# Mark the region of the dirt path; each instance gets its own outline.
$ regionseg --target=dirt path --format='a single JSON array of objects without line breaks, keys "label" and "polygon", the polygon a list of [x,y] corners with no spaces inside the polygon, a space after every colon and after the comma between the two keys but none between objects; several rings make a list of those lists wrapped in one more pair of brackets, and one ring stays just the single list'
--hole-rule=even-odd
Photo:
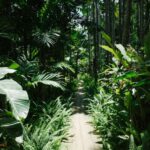
[{"label": "dirt path", "polygon": [[84,95],[82,87],[80,87],[77,92],[76,95],[74,106],[74,113],[71,117],[71,126],[72,124],[70,131],[70,136],[68,140],[62,144],[61,150],[102,150],[100,143],[99,145],[99,140],[100,138],[94,134],[94,129],[91,124],[91,118],[85,112],[83,101]]}]

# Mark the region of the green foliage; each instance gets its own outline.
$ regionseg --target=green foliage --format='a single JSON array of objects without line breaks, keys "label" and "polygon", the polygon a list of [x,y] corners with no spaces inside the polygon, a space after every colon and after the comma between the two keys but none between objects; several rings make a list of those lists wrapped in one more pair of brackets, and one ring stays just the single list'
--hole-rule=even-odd
[{"label": "green foliage", "polygon": [[12,111],[12,112],[14,116],[17,120],[25,119],[27,116],[29,109],[29,99],[26,91],[23,91],[22,87],[16,82],[14,80],[10,79],[6,79],[4,80],[0,80],[0,94],[2,95],[6,95],[6,101],[8,101],[11,107]]},{"label": "green foliage", "polygon": [[4,79],[1,77],[5,77],[8,73],[14,73],[15,71],[15,70],[7,68],[8,67],[3,67],[1,68],[0,69],[0,74],[1,78],[0,82],[0,90],[1,108],[0,115],[1,113],[0,120],[0,131],[1,137],[3,140],[9,138],[15,139],[17,142],[21,142],[17,140],[20,139],[18,138],[22,139],[21,137],[23,134],[23,128],[22,121],[27,117],[29,110],[29,106],[30,104],[27,92],[23,90],[21,86],[15,81],[11,79]]},{"label": "green foliage", "polygon": [[[47,70],[49,71],[41,71],[39,66],[39,62],[33,55],[33,60],[28,60],[28,59],[24,54],[23,56],[19,58],[18,63],[14,62],[10,65],[10,68],[13,68],[17,70],[16,72],[17,76],[18,77],[15,77],[25,89],[30,90],[33,86],[36,89],[39,85],[40,83],[46,86],[50,86],[51,87],[60,89],[64,91],[65,89],[64,77],[57,71],[54,70],[56,69],[51,70],[51,74],[48,68]],[[71,67],[70,68],[71,70]]]},{"label": "green foliage", "polygon": [[123,121],[128,119],[128,113],[123,105],[119,101],[118,97],[112,94],[111,91],[108,93],[107,94],[103,87],[99,89],[100,90],[99,94],[95,95],[94,99],[92,100],[90,100],[90,113],[91,113],[93,117],[93,121],[94,125],[102,138],[102,141],[104,148],[110,150],[118,148],[126,149],[127,147],[127,142],[129,138],[127,133],[126,133],[124,129],[126,128],[126,122]]},{"label": "green foliage", "polygon": [[4,78],[5,76],[6,75],[10,73],[14,73],[16,71],[7,67],[1,67],[0,70],[0,79]]},{"label": "green foliage", "polygon": [[62,84],[58,82],[62,80],[62,78],[59,74],[55,74],[51,73],[52,74],[48,73],[42,73],[38,75],[37,75],[31,79],[31,83],[28,83],[35,87],[38,83],[42,83],[42,84],[51,86],[56,88],[60,88],[61,90],[65,90],[65,88],[61,85]]},{"label": "green foliage", "polygon": [[94,79],[88,74],[84,74],[86,73],[82,74],[79,74],[79,79],[83,81],[83,84],[85,92],[87,95],[89,97],[93,96],[96,92],[96,88]]},{"label": "green foliage", "polygon": [[61,63],[57,63],[55,66],[56,69],[65,70],[74,74],[75,72],[75,71],[69,64],[64,62],[59,62]]},{"label": "green foliage", "polygon": [[[132,149],[147,150],[150,142],[149,137],[150,137],[149,130],[150,123],[148,120],[150,112],[148,108],[150,107],[149,99],[150,93],[149,95],[150,88],[149,75],[150,75],[148,62],[147,57],[143,58],[144,57],[138,55],[134,50],[130,48],[127,51],[121,44],[117,45],[116,44],[116,48],[111,48],[111,52],[116,58],[115,53],[119,54],[117,59],[118,63],[116,61],[101,74],[101,78],[99,80],[98,94],[91,101],[90,107],[90,111],[93,117],[93,122],[97,130],[100,134],[102,136],[104,149],[114,150],[119,149],[125,150]],[[148,139],[145,141],[144,143],[142,139]],[[107,49],[107,46],[102,48]]]},{"label": "green foliage", "polygon": [[28,134],[28,138],[26,138],[24,142],[23,147],[26,150],[57,150],[60,148],[61,142],[64,138],[66,138],[68,134],[67,133],[69,126],[69,115],[71,114],[71,110],[69,108],[68,110],[66,109],[64,104],[61,103],[61,99],[59,97],[58,99],[49,103],[41,105],[38,107],[36,106],[37,109],[42,111],[38,114],[37,115],[37,111],[35,111],[35,115],[38,116],[38,119],[34,120],[32,120],[32,124],[31,125],[27,125],[26,128]]},{"label": "green foliage", "polygon": [[54,32],[50,31],[43,33],[39,32],[41,31],[36,31],[33,35],[33,37],[36,44],[37,42],[37,45],[45,46],[50,47],[55,44],[57,39],[59,36],[58,32],[54,31],[56,32],[52,31]]},{"label": "green foliage", "polygon": [[129,150],[136,150],[136,147],[133,135],[131,135],[130,138]]}]

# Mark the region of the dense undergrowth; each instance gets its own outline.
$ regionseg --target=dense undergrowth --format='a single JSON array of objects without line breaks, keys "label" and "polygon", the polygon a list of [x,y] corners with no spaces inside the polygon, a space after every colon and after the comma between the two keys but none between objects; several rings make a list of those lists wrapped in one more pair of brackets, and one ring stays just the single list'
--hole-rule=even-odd
[{"label": "dense undergrowth", "polygon": [[[67,133],[69,126],[69,117],[71,113],[71,94],[74,88],[70,85],[71,83],[67,76],[62,75],[62,69],[65,74],[64,68],[68,70],[74,71],[70,66],[64,63],[60,63],[53,66],[53,71],[49,72],[48,70],[40,71],[37,61],[28,61],[27,59],[22,62],[16,62],[12,60],[1,62],[0,73],[0,95],[2,100],[0,112],[0,137],[1,149],[20,150],[18,149],[33,150],[57,150],[60,146],[63,139],[67,137]],[[45,100],[49,98],[54,99],[59,96],[60,94],[62,97],[55,100]],[[10,64],[8,68],[3,65],[7,65]]]},{"label": "dense undergrowth", "polygon": [[[24,150],[58,150],[60,147],[62,140],[67,137],[68,134],[67,133],[70,125],[69,121],[69,117],[71,113],[71,109],[68,109],[66,108],[67,104],[65,105],[60,101],[63,99],[58,98],[57,100],[50,102],[46,104],[41,105],[34,107],[39,110],[36,110],[34,115],[33,116],[32,120],[34,120],[34,122],[28,123],[25,127],[26,132],[27,130],[27,135],[24,142],[23,147]],[[37,113],[39,111],[38,115]]]},{"label": "dense undergrowth", "polygon": [[[80,0],[0,0],[0,149],[4,150],[8,149],[13,150],[21,149],[30,150],[58,150],[62,139],[66,136],[69,123],[68,121],[70,113],[70,97],[74,92],[76,87],[79,83],[77,77],[82,81],[87,98],[84,103],[88,108],[89,112],[93,117],[93,123],[97,131],[101,135],[104,150],[150,150],[150,144],[150,69],[150,0],[144,0],[135,1],[129,0],[88,0],[86,1]],[[62,97],[60,101],[56,97]],[[130,46],[131,44],[135,49]]]},{"label": "dense undergrowth", "polygon": [[[101,46],[105,49],[113,53],[114,55],[114,63],[107,67],[103,73],[101,73],[98,81],[98,85],[96,93],[89,101],[89,111],[93,118],[93,123],[96,129],[102,138],[103,147],[107,150],[119,150],[117,149],[126,150],[148,150],[150,147],[150,126],[149,117],[150,113],[149,109],[150,105],[149,98],[150,94],[150,77],[148,52],[147,54],[145,50],[145,55],[139,55],[134,49],[130,47],[126,50],[120,45],[116,45],[116,48],[112,48],[107,46]],[[85,83],[85,88],[88,93],[89,89],[93,94],[93,81],[89,78],[88,83]]]}]

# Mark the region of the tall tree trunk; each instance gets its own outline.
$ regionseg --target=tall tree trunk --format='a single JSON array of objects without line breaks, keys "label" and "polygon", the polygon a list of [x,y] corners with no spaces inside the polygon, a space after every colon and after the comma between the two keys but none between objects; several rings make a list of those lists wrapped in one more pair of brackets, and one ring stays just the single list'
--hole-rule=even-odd
[{"label": "tall tree trunk", "polygon": [[93,21],[94,29],[93,27],[94,31],[93,29],[94,44],[94,56],[93,65],[93,69],[95,81],[96,84],[98,77],[99,61],[99,32],[98,27],[99,29],[99,17],[98,13],[99,15],[98,9],[99,11],[98,6],[99,8],[98,1],[99,0],[94,0],[93,3]]},{"label": "tall tree trunk", "polygon": [[122,43],[125,47],[128,43],[129,45],[130,33],[130,27],[131,15],[132,1],[133,0],[127,0],[126,2],[125,9],[124,24],[123,35],[122,39]]},{"label": "tall tree trunk", "polygon": [[[104,1],[105,9],[105,30],[108,35],[111,36],[111,25],[110,12],[111,11],[110,8],[110,0],[106,0]],[[106,64],[109,64],[111,55],[110,54],[109,52],[106,52]]]},{"label": "tall tree trunk", "polygon": [[146,6],[145,19],[145,28],[144,35],[147,34],[150,28],[150,1],[148,0],[146,0]]},{"label": "tall tree trunk", "polygon": [[123,11],[123,6],[124,0],[119,0],[119,41],[121,44],[122,40],[122,35],[123,27],[122,29],[123,25],[123,20],[124,16]]},{"label": "tall tree trunk", "polygon": [[115,8],[115,0],[113,0],[111,3],[111,13],[110,11],[111,15],[111,31],[112,43],[116,42],[115,41],[115,14],[114,16]]},{"label": "tall tree trunk", "polygon": [[140,31],[139,36],[140,36],[139,39],[140,39],[139,42],[141,47],[143,42],[144,36],[144,0],[140,0],[139,3],[139,9],[140,7],[139,12],[139,17],[140,19],[139,24],[140,22],[139,28],[140,26],[139,33]]},{"label": "tall tree trunk", "polygon": [[[87,43],[88,41],[87,45],[88,43],[88,61],[89,65],[88,63],[88,69],[87,69],[90,75],[92,73],[92,69],[91,66],[92,68],[91,59],[91,44],[90,31],[91,26],[88,25],[87,27],[88,33],[88,38]],[[90,21],[90,16],[91,18],[90,14],[91,16],[91,10],[90,12],[91,8],[91,5],[87,6],[88,9],[87,10],[87,21],[89,24]]]}]

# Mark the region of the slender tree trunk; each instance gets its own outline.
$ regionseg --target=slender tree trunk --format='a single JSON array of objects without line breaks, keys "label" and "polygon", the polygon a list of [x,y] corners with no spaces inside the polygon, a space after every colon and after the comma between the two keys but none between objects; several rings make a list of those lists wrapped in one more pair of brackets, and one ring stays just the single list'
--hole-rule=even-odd
[{"label": "slender tree trunk", "polygon": [[146,0],[146,6],[145,19],[145,28],[144,35],[147,34],[150,28],[150,1],[148,0]]},{"label": "slender tree trunk", "polygon": [[128,43],[129,45],[130,33],[130,27],[131,13],[132,0],[127,0],[126,3],[125,9],[124,24],[123,35],[122,39],[122,43],[125,47]]},{"label": "slender tree trunk", "polygon": [[114,16],[115,8],[115,0],[113,0],[111,3],[111,19],[112,17],[111,24],[111,31],[112,43],[116,42],[115,41],[115,14]]},{"label": "slender tree trunk", "polygon": [[[110,7],[110,0],[106,0],[104,1],[105,9],[105,30],[108,35],[111,36],[111,25],[110,20],[111,22],[110,17],[110,10],[111,12]],[[110,53],[108,52],[106,52],[106,64],[109,64],[110,60]]]},{"label": "slender tree trunk", "polygon": [[99,17],[98,13],[100,12],[98,12],[99,8],[98,10],[99,5],[98,4],[98,0],[94,0],[93,3],[93,21],[94,29],[93,27],[94,31],[93,29],[94,44],[94,56],[93,65],[93,69],[95,81],[96,84],[98,77],[99,61],[99,29],[98,31],[99,25]]},{"label": "slender tree trunk", "polygon": [[122,9],[123,11],[122,6],[122,0],[119,0],[119,41],[121,44],[122,38]]},{"label": "slender tree trunk", "polygon": [[140,45],[141,47],[143,42],[144,36],[144,0],[140,0],[139,2],[139,6],[140,10],[139,8],[140,13],[139,11],[140,23],[139,21],[140,25],[140,34],[139,32],[140,38],[138,39],[140,39],[139,43],[140,41]]}]

